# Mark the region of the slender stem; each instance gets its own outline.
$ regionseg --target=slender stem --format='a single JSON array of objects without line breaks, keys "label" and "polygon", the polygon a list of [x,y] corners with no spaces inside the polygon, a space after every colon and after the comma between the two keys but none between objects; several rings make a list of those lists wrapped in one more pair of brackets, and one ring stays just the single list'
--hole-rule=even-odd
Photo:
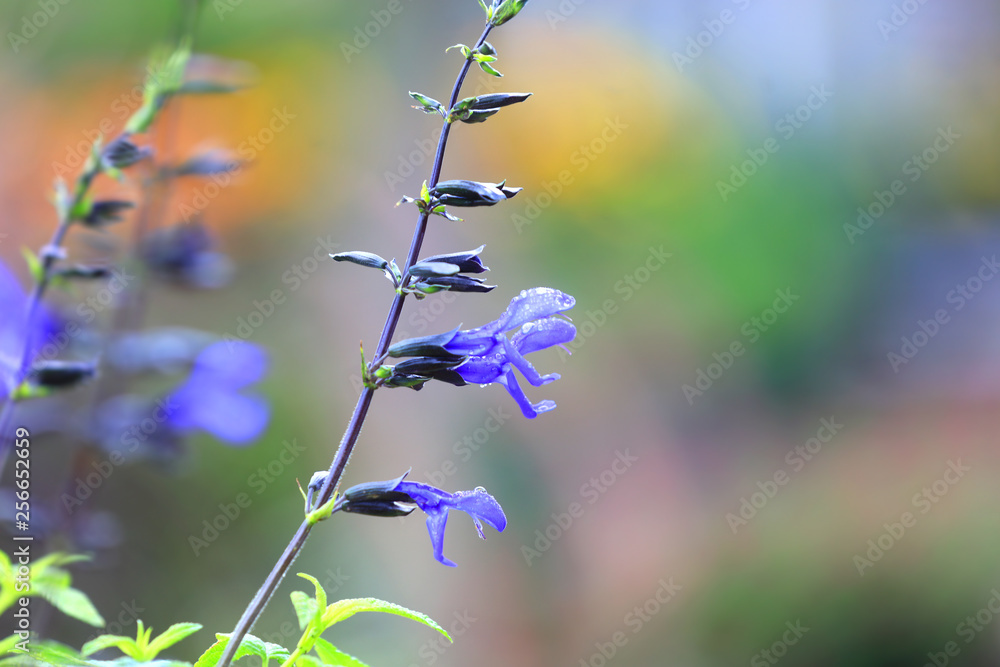
[{"label": "slender stem", "polygon": [[59,222],[49,242],[43,249],[41,255],[41,273],[27,301],[23,348],[14,377],[12,394],[7,396],[0,412],[0,478],[3,473],[7,459],[12,448],[13,438],[8,438],[8,432],[17,401],[13,393],[19,389],[27,378],[30,371],[35,340],[35,324],[45,294],[51,282],[53,267],[59,257],[60,251],[73,220],[73,213],[85,197],[93,180],[102,169],[99,160],[92,160],[84,172],[78,176],[72,199],[61,209]]},{"label": "slender stem", "polygon": [[[285,550],[244,612],[230,637],[225,650],[217,667],[228,667],[240,644],[266,606],[268,602],[301,550],[313,526],[306,519],[298,528]],[[347,428],[331,463],[327,477],[319,493],[316,506],[326,503],[332,496],[339,484],[365,421],[375,390],[367,387],[361,392]],[[374,357],[378,359],[384,356],[390,344],[401,315],[406,293],[397,293],[390,307]],[[404,276],[417,259],[425,237],[429,215],[423,212],[418,221],[403,270]],[[439,180],[451,127],[451,123],[445,120],[437,148],[428,187],[433,188]],[[467,59],[463,65],[453,88],[448,109],[454,108],[472,61]],[[477,49],[482,45],[493,28],[492,24],[488,24],[473,48]]]}]

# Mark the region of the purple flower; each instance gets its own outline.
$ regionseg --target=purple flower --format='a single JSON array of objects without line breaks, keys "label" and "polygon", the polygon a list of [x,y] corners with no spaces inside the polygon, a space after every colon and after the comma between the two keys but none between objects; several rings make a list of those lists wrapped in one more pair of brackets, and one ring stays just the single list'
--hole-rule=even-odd
[{"label": "purple flower", "polygon": [[21,360],[30,337],[31,352],[27,357],[29,362],[34,359],[51,325],[49,319],[43,310],[40,310],[29,332],[25,322],[27,315],[27,298],[17,278],[0,261],[0,311],[3,315],[0,319],[0,400],[6,400],[16,388],[21,372]]},{"label": "purple flower", "polygon": [[267,360],[263,349],[251,343],[226,341],[212,344],[203,350],[197,357],[187,381],[170,395],[167,402],[171,406],[169,418],[171,424],[179,431],[204,430],[220,439],[233,444],[245,444],[257,438],[263,431],[269,420],[268,404],[259,396],[240,393],[241,389],[259,381],[266,372]]},{"label": "purple flower", "polygon": [[[532,418],[557,406],[552,400],[545,400],[532,404],[521,388],[514,373],[515,368],[535,387],[560,379],[557,373],[542,376],[523,355],[557,345],[563,346],[575,337],[577,331],[571,322],[557,316],[576,305],[574,298],[558,290],[540,287],[524,291],[514,298],[504,313],[495,321],[474,329],[402,341],[391,347],[389,353],[392,357],[421,356],[428,360],[453,360],[459,363],[451,369],[466,383],[482,384],[497,383],[503,385],[519,404],[525,417]],[[511,338],[506,337],[506,332],[517,330]],[[399,366],[406,369],[423,363],[405,366],[406,362]]]},{"label": "purple flower", "polygon": [[408,513],[404,504],[413,503],[427,515],[427,525],[431,540],[435,559],[445,565],[455,567],[455,563],[443,555],[444,536],[449,510],[459,510],[468,513],[472,518],[480,537],[485,539],[481,521],[486,523],[501,533],[505,529],[507,522],[504,512],[498,502],[481,487],[468,491],[461,491],[453,494],[422,483],[405,481],[408,472],[394,480],[362,484],[348,489],[339,500],[335,509],[348,512],[380,516],[397,516]]}]

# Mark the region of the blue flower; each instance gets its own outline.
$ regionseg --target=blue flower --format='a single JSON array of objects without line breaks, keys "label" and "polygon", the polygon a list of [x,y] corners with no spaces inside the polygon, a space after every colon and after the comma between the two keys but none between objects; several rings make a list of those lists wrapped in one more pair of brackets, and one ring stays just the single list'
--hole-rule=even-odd
[{"label": "blue flower", "polygon": [[[576,329],[569,321],[557,316],[575,306],[575,298],[557,290],[539,287],[523,291],[513,299],[504,313],[495,321],[474,329],[402,341],[391,347],[388,353],[393,357],[420,356],[429,361],[451,359],[459,363],[451,369],[466,383],[482,384],[497,383],[505,387],[520,406],[525,417],[532,418],[557,406],[553,401],[547,399],[532,405],[521,388],[514,373],[515,368],[534,386],[541,386],[560,378],[554,373],[542,376],[523,355],[557,345],[563,346],[575,337]],[[405,362],[399,366],[404,370],[422,366],[424,362]],[[518,330],[510,339],[505,334],[511,330]]]},{"label": "blue flower", "polygon": [[338,501],[335,510],[378,516],[396,516],[407,514],[405,503],[416,504],[427,516],[427,524],[435,559],[445,565],[455,567],[455,563],[443,555],[444,536],[449,510],[459,510],[468,513],[472,518],[480,537],[485,539],[481,521],[502,533],[508,521],[498,501],[481,487],[468,491],[449,493],[426,484],[405,481],[408,472],[394,480],[362,484],[348,489]]},{"label": "blue flower", "polygon": [[169,421],[179,431],[204,430],[222,440],[235,444],[245,444],[257,438],[263,431],[269,420],[268,404],[259,396],[240,393],[241,389],[259,381],[266,372],[267,360],[263,349],[251,342],[217,342],[204,349],[197,357],[187,381],[170,395],[167,402],[170,407]]}]

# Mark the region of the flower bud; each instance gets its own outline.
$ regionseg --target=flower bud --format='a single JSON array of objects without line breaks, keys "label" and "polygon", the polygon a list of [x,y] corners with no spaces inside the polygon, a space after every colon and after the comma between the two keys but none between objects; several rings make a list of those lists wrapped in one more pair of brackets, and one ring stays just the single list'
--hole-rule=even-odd
[{"label": "flower bud", "polygon": [[516,195],[522,188],[504,188],[505,181],[498,184],[487,183],[465,180],[450,180],[438,183],[432,190],[432,194],[441,204],[464,207],[492,206]]},{"label": "flower bud", "polygon": [[479,257],[486,246],[483,245],[475,249],[468,251],[430,256],[418,262],[418,265],[429,262],[453,264],[458,267],[458,273],[481,273],[489,270],[482,262]]},{"label": "flower bud", "polygon": [[428,356],[442,359],[459,360],[464,357],[449,352],[445,347],[460,329],[456,328],[451,331],[440,334],[408,339],[396,343],[388,348],[388,355],[395,358],[404,357],[419,357]]},{"label": "flower bud", "polygon": [[495,26],[500,26],[512,19],[521,11],[527,2],[527,0],[504,0],[492,11],[492,17],[490,22]]},{"label": "flower bud", "polygon": [[126,168],[152,155],[152,149],[145,147],[138,147],[129,140],[129,136],[126,132],[107,145],[101,153],[101,161],[104,168],[110,170]]},{"label": "flower bud", "polygon": [[80,219],[85,226],[93,228],[100,228],[118,222],[122,219],[121,212],[135,207],[132,202],[124,200],[102,200],[91,203],[89,208]]},{"label": "flower bud", "polygon": [[389,265],[388,261],[376,254],[363,251],[353,251],[329,255],[337,262],[345,261],[372,268],[376,268],[384,271]]},{"label": "flower bud", "polygon": [[93,363],[87,362],[61,361],[57,360],[44,360],[36,363],[31,367],[30,379],[33,384],[47,388],[67,388],[72,387],[92,378],[96,375],[96,367]]},{"label": "flower bud", "polygon": [[360,484],[347,489],[337,503],[337,509],[341,511],[381,517],[395,517],[409,515],[415,508],[412,498],[406,493],[395,490],[405,475],[392,480]]}]

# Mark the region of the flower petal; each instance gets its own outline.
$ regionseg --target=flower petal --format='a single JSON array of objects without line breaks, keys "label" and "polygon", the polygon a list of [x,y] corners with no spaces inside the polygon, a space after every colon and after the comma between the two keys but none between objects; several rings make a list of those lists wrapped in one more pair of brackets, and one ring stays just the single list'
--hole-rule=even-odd
[{"label": "flower petal", "polygon": [[218,386],[222,386],[232,389],[238,389],[259,381],[265,374],[267,367],[267,356],[263,349],[258,345],[242,341],[221,341],[208,346],[197,356],[192,373],[192,381],[206,381]]},{"label": "flower petal", "polygon": [[559,379],[561,375],[554,373],[542,376],[525,357],[520,354],[511,342],[504,338],[503,341],[507,359],[509,364],[518,369],[533,386],[541,386]]},{"label": "flower petal", "polygon": [[260,436],[269,421],[269,410],[267,402],[256,396],[247,396],[215,387],[200,387],[194,382],[190,381],[171,397],[177,406],[171,417],[171,422],[178,428],[184,430],[200,429],[206,431],[220,439],[233,444],[246,444]]},{"label": "flower petal", "polygon": [[[454,499],[450,504],[456,509],[467,512],[477,521],[483,521],[501,533],[507,525],[507,519],[500,505],[493,496],[486,492],[485,488],[479,487],[472,491],[465,491],[454,494]],[[482,538],[481,526],[479,534]]]},{"label": "flower petal", "polygon": [[456,568],[457,564],[443,555],[444,537],[448,514],[448,509],[443,509],[428,513],[426,522],[432,544],[434,558],[444,565]]},{"label": "flower petal", "polygon": [[537,321],[524,324],[512,337],[511,341],[515,348],[523,355],[572,341],[576,335],[576,327],[570,322],[559,317],[549,317]]},{"label": "flower petal", "polygon": [[532,321],[558,314],[570,309],[575,305],[575,298],[560,291],[550,288],[538,287],[523,291],[513,299],[504,314],[498,319],[496,323],[500,331],[509,331]]},{"label": "flower petal", "polygon": [[474,384],[486,384],[494,382],[503,374],[502,360],[498,360],[493,357],[470,357],[466,362],[454,369],[467,383]]},{"label": "flower petal", "polygon": [[505,387],[521,408],[523,414],[526,418],[533,419],[540,413],[549,411],[555,408],[556,404],[550,400],[545,400],[532,405],[520,387],[512,370],[508,370],[507,373],[499,377],[497,381]]}]

